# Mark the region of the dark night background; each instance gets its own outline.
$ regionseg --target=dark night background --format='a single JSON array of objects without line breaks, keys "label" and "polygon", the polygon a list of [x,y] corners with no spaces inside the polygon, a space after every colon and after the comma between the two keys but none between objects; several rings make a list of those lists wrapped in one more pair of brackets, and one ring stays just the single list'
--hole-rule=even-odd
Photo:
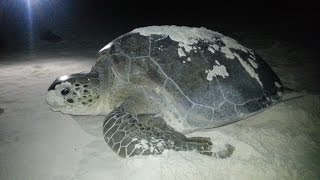
[{"label": "dark night background", "polygon": [[[220,1],[195,1],[191,2],[175,1],[150,1],[146,2],[130,1],[95,1],[73,0],[42,0],[44,1],[36,0],[37,4],[37,12],[33,14],[39,20],[34,20],[34,24],[37,24],[33,31],[37,31],[38,27],[45,27],[59,35],[64,39],[70,38],[62,35],[64,31],[68,31],[80,38],[82,33],[89,34],[84,32],[96,32],[91,34],[93,38],[98,32],[106,35],[96,39],[101,39],[101,42],[111,41],[112,39],[137,27],[151,25],[170,25],[203,26],[220,32],[241,41],[241,35],[234,34],[234,32],[257,32],[265,34],[294,43],[299,43],[309,48],[319,48],[319,12],[316,5],[304,1],[294,2],[273,2],[266,1],[260,2],[228,1],[224,3]],[[27,0],[2,0],[0,11],[1,34],[0,36],[1,48],[8,48],[13,45],[17,48],[27,44],[21,41],[18,47],[15,43],[17,39],[24,40],[28,39],[24,33],[27,29],[26,10],[22,2]],[[102,47],[101,43],[96,47]]]}]

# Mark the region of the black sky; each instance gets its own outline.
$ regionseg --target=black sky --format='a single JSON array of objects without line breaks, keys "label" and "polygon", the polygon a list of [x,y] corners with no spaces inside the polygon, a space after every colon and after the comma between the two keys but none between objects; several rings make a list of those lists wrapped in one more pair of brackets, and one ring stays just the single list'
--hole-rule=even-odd
[{"label": "black sky", "polygon": [[[149,1],[145,2],[137,1],[101,0],[42,0],[43,9],[39,16],[42,25],[47,26],[61,22],[71,18],[74,24],[78,24],[74,31],[92,31],[108,29],[109,32],[113,31],[114,35],[119,35],[129,31],[137,27],[151,25],[169,25],[202,26],[216,30],[231,36],[233,31],[255,31],[271,34],[277,38],[281,38],[295,40],[306,45],[317,48],[320,37],[319,33],[319,11],[316,5],[305,1],[294,2],[290,1],[275,2],[267,1],[256,1],[252,2],[238,1],[218,1],[214,0],[208,1],[160,1]],[[0,0],[2,4],[0,8],[0,48],[6,46],[4,40],[8,42],[8,38],[15,38],[19,37],[18,32],[12,37],[9,32],[15,32],[16,29],[22,27],[13,26],[11,22],[16,21],[21,21],[26,16],[21,12],[10,12],[3,4],[21,1],[23,0]],[[51,18],[52,14],[57,15],[58,18]],[[52,31],[59,32],[58,27]],[[11,18],[16,15],[18,18]]]}]

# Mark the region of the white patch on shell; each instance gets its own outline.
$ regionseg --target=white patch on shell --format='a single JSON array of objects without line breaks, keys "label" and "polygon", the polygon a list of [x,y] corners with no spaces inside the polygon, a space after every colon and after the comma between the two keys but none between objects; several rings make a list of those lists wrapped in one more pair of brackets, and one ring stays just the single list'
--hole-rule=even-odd
[{"label": "white patch on shell", "polygon": [[[197,52],[198,50],[194,45],[193,48],[194,52]],[[200,49],[200,48],[199,47],[199,49]]]},{"label": "white patch on shell", "polygon": [[225,57],[230,59],[234,59],[235,55],[234,57],[234,54],[228,47],[224,46],[222,47],[221,48],[221,52],[225,54]]},{"label": "white patch on shell", "polygon": [[[203,27],[199,28],[195,28],[183,26],[177,26],[171,25],[173,26],[151,26],[134,29],[132,32],[135,33],[139,33],[144,36],[148,36],[152,34],[163,35],[163,34],[167,35],[173,40],[177,42],[181,42],[183,46],[189,46],[198,42],[199,39],[206,41],[211,41],[215,40],[215,37],[219,37],[223,36],[223,35],[217,32],[212,31]],[[192,47],[189,48],[192,49]],[[188,51],[187,48],[186,51]]]},{"label": "white patch on shell", "polygon": [[186,56],[186,55],[181,47],[179,48],[178,49],[178,53],[179,57],[183,57]]},{"label": "white patch on shell", "polygon": [[219,51],[219,46],[217,44],[212,44],[214,45],[210,45],[208,48],[208,49],[211,53],[215,53],[215,51]]},{"label": "white patch on shell", "polygon": [[189,52],[194,48],[191,46],[180,42],[179,45],[181,47],[183,47],[186,52]]},{"label": "white patch on shell", "polygon": [[217,60],[215,60],[215,63],[219,65],[220,65],[219,61]]},{"label": "white patch on shell", "polygon": [[251,77],[256,79],[261,86],[263,87],[263,85],[261,81],[260,80],[258,75],[252,67],[246,62],[236,53],[234,53],[234,56],[238,59],[241,64],[250,75]]},{"label": "white patch on shell", "polygon": [[258,67],[258,65],[255,61],[254,63],[254,59],[248,58],[247,60],[249,61],[253,68],[254,67],[256,70]]},{"label": "white patch on shell", "polygon": [[[185,52],[189,52],[192,50],[192,46],[196,46],[199,40],[209,43],[213,43],[212,47],[213,49],[209,49],[209,51],[214,49],[218,51],[220,47],[215,43],[217,39],[221,39],[225,46],[221,47],[221,52],[225,53],[225,57],[230,59],[234,59],[233,53],[230,49],[240,50],[246,53],[251,51],[247,48],[238,43],[237,41],[229,37],[227,37],[217,32],[207,29],[203,27],[199,28],[195,28],[183,26],[150,26],[148,27],[144,27],[135,29],[131,32],[136,33],[145,36],[149,36],[153,34],[160,35],[166,35],[170,37],[174,41],[179,42],[179,46],[184,48]],[[178,51],[179,54],[179,48]],[[181,58],[180,54],[179,55]]]},{"label": "white patch on shell", "polygon": [[187,61],[189,61],[190,63],[191,59],[190,56],[189,58],[188,56]]},{"label": "white patch on shell", "polygon": [[[255,56],[251,54],[250,54],[250,58],[252,58],[253,60],[256,60]],[[251,53],[251,52],[250,52]]]},{"label": "white patch on shell", "polygon": [[232,49],[240,50],[247,53],[248,52],[248,48],[245,47],[240,44],[235,40],[229,37],[225,36],[224,36],[222,37],[221,38],[222,42],[226,45],[224,46],[227,47],[229,49],[233,48]]},{"label": "white patch on shell", "polygon": [[215,50],[210,46],[209,45],[208,49],[211,53],[215,53]]},{"label": "white patch on shell", "polygon": [[281,88],[282,87],[280,83],[279,82],[275,82],[275,86],[278,88]]},{"label": "white patch on shell", "polygon": [[216,44],[212,44],[214,45],[209,45],[215,49],[213,50],[219,51],[219,46]]},{"label": "white patch on shell", "polygon": [[217,65],[219,66],[214,65],[212,70],[209,70],[211,69],[205,71],[206,74],[207,72],[207,80],[211,81],[213,80],[213,76],[217,77],[215,76],[219,75],[217,76],[222,76],[224,78],[230,75],[228,73],[225,66],[223,65]]}]

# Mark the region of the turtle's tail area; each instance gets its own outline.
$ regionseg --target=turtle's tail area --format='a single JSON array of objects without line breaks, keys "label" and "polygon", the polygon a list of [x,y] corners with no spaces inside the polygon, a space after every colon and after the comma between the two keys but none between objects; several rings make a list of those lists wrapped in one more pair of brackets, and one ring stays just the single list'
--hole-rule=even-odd
[{"label": "turtle's tail area", "polygon": [[209,137],[191,137],[191,138],[187,138],[187,142],[186,140],[187,145],[201,154],[211,156],[217,158],[222,158],[222,159],[230,157],[232,155],[235,148],[231,145],[227,144],[225,145],[225,149],[215,152],[212,152],[212,143]]},{"label": "turtle's tail area", "polygon": [[301,91],[289,88],[284,86],[284,88],[283,86],[284,94],[280,102],[280,103],[293,100],[301,98],[307,95],[308,95],[307,91]]}]

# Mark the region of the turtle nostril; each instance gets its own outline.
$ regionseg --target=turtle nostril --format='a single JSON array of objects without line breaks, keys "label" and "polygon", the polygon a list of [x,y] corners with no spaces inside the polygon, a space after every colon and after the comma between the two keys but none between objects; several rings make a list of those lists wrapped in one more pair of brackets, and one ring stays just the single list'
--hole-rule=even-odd
[{"label": "turtle nostril", "polygon": [[67,99],[67,102],[72,103],[74,102],[73,99]]}]

